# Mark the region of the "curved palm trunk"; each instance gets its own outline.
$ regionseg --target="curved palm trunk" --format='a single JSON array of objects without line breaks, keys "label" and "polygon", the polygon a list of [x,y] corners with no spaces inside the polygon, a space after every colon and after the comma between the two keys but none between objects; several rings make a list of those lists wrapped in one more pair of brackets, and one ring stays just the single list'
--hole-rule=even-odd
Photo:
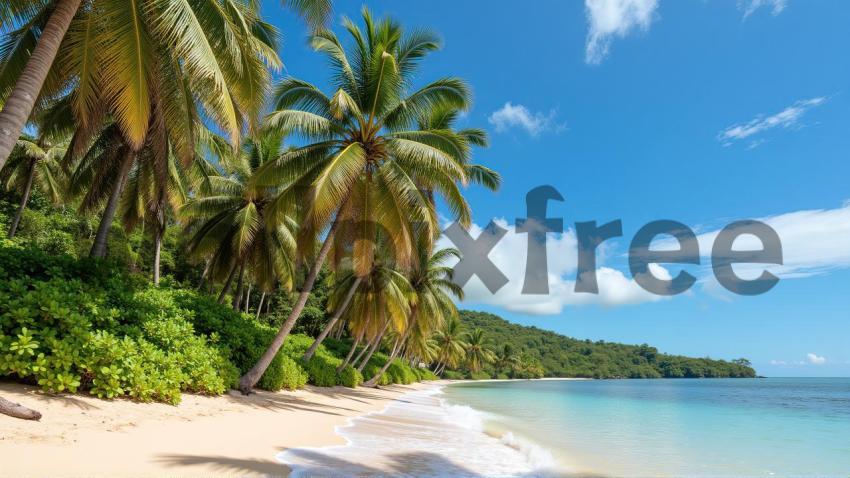
[{"label": "curved palm trunk", "polygon": [[363,336],[363,331],[359,334],[358,334],[349,351],[347,355],[341,365],[336,368],[337,372],[339,372],[346,367],[350,363],[351,359],[355,352]]},{"label": "curved palm trunk", "polygon": [[370,349],[372,347],[373,343],[374,342],[371,342],[367,341],[364,346],[351,362],[352,365],[356,367],[356,364],[359,364],[361,360]]},{"label": "curved palm trunk", "polygon": [[[300,291],[299,296],[292,310],[274,338],[272,342],[258,361],[240,380],[239,387],[242,394],[249,394],[276,355],[304,308],[319,272],[330,250],[340,219],[338,215],[334,221]],[[347,202],[347,197],[343,202]]]},{"label": "curved palm trunk", "polygon": [[0,413],[17,418],[29,420],[40,420],[42,416],[40,412],[28,408],[0,397]]},{"label": "curved palm trunk", "polygon": [[218,297],[217,302],[220,304],[222,304],[225,297],[231,286],[233,278],[234,278],[237,265],[235,262],[229,273],[225,283]]},{"label": "curved palm trunk", "polygon": [[416,319],[415,310],[411,312],[412,319],[410,323],[403,334],[396,342],[391,353],[386,362],[378,372],[371,378],[362,385],[365,387],[376,387],[380,379],[390,366],[392,362],[396,357],[403,347],[412,330],[415,325]]},{"label": "curved palm trunk", "polygon": [[201,291],[205,283],[211,265],[212,259],[208,259],[205,264],[205,266],[203,272],[196,290]]},{"label": "curved palm trunk", "polygon": [[158,285],[160,281],[161,248],[162,244],[163,232],[162,228],[157,227],[155,235],[155,248],[153,272],[153,279],[154,285]]},{"label": "curved palm trunk", "polygon": [[257,309],[255,320],[259,320],[259,318],[263,309],[265,299],[266,295],[266,292],[262,292],[260,301],[259,302]]},{"label": "curved palm trunk", "polygon": [[361,277],[357,277],[347,293],[342,303],[337,309],[331,319],[321,333],[314,341],[305,353],[303,357],[303,361],[308,361],[315,353],[318,347],[329,334],[341,316],[347,308],[357,289],[361,281]]},{"label": "curved palm trunk", "polygon": [[383,337],[388,329],[390,323],[390,319],[387,319],[380,332],[374,341],[367,354],[363,359],[357,368],[361,373],[366,365],[380,345]]},{"label": "curved palm trunk", "polygon": [[245,268],[244,261],[240,267],[236,292],[231,304],[233,309],[238,312],[240,310],[241,302],[242,297],[244,292],[244,276]]},{"label": "curved palm trunk", "polygon": [[119,176],[117,180],[117,184],[114,186],[102,216],[96,236],[90,254],[91,257],[102,258],[106,256],[108,235],[112,225],[128,175],[135,158],[135,152],[130,148],[128,148],[120,166]]},{"label": "curved palm trunk", "polygon": [[4,166],[31,113],[47,75],[52,65],[62,40],[79,7],[81,0],[57,0],[56,6],[39,38],[38,42],[15,85],[0,112],[0,170]]},{"label": "curved palm trunk", "polygon": [[243,312],[247,313],[249,312],[250,298],[253,286],[253,284],[249,284],[246,295]]},{"label": "curved palm trunk", "polygon": [[31,159],[29,168],[27,181],[19,207],[8,232],[8,238],[10,239],[14,237],[27,204],[30,198],[36,167],[37,161],[36,159]]}]

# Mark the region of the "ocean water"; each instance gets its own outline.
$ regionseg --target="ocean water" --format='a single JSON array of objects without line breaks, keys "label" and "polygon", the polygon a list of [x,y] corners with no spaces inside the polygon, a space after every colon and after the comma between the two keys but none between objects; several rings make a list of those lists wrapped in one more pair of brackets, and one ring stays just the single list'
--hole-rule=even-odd
[{"label": "ocean water", "polygon": [[516,476],[777,477],[850,477],[850,378],[773,378],[759,379],[663,380],[592,380],[473,382],[453,384],[439,389],[408,394],[379,413],[357,418],[337,431],[349,442],[347,446],[289,450],[278,457],[293,468],[297,476]]}]

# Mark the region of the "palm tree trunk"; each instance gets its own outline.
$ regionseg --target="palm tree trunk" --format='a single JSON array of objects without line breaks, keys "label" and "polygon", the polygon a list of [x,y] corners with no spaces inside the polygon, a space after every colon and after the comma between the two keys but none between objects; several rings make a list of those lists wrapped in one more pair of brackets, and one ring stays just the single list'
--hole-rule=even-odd
[{"label": "palm tree trunk", "polygon": [[161,248],[162,245],[163,231],[161,227],[157,227],[155,233],[155,246],[153,279],[154,285],[159,285],[160,279]]},{"label": "palm tree trunk", "polygon": [[266,292],[264,290],[261,295],[261,298],[258,305],[255,320],[258,320],[263,309],[264,301],[266,296]]},{"label": "palm tree trunk", "polygon": [[14,237],[20,222],[24,210],[30,198],[36,167],[37,161],[36,159],[31,159],[29,168],[27,181],[19,207],[8,232],[8,238],[10,239]]},{"label": "palm tree trunk", "polygon": [[212,259],[208,259],[205,264],[205,266],[197,288],[198,291],[202,290],[203,287],[212,262]]},{"label": "palm tree trunk", "polygon": [[12,150],[30,115],[41,90],[46,77],[52,65],[63,38],[79,7],[81,0],[57,0],[54,10],[40,36],[37,44],[0,112],[0,170],[4,166]]},{"label": "palm tree trunk", "polygon": [[98,230],[90,254],[91,257],[102,258],[106,256],[108,235],[112,225],[129,172],[133,164],[135,157],[135,152],[130,148],[128,148],[120,166],[119,175],[111,193],[105,209],[102,215]]},{"label": "palm tree trunk", "polygon": [[343,369],[350,363],[351,359],[355,352],[364,334],[362,332],[357,335],[355,340],[352,344],[350,349],[345,359],[341,365],[337,367],[337,372],[339,372]]},{"label": "palm tree trunk", "polygon": [[411,311],[411,320],[403,335],[397,339],[391,353],[386,362],[378,372],[371,378],[362,385],[365,387],[375,387],[383,374],[384,374],[403,347],[412,330],[415,325],[416,319],[416,314],[415,309]]},{"label": "palm tree trunk", "polygon": [[239,312],[241,305],[241,300],[243,296],[244,292],[244,278],[245,266],[243,261],[240,267],[237,286],[236,294],[233,299],[232,303],[232,307],[235,311]]},{"label": "palm tree trunk", "polygon": [[249,284],[246,295],[245,301],[244,303],[244,307],[243,312],[248,313],[249,312],[250,298],[252,290],[253,284]]},{"label": "palm tree trunk", "polygon": [[372,346],[373,342],[369,341],[367,341],[362,349],[357,354],[351,362],[352,365],[356,367],[364,356]]},{"label": "palm tree trunk", "polygon": [[372,345],[369,349],[369,351],[362,361],[358,367],[358,371],[362,372],[368,362],[372,356],[379,347],[382,339],[388,328],[390,323],[390,319],[387,319],[380,332]]},{"label": "palm tree trunk", "polygon": [[17,418],[29,420],[40,420],[42,416],[40,412],[28,408],[0,397],[0,413]]},{"label": "palm tree trunk", "polygon": [[223,303],[224,298],[229,290],[233,280],[237,266],[238,264],[234,263],[225,282],[217,300],[219,304]]},{"label": "palm tree trunk", "polygon": [[318,347],[331,331],[343,313],[347,308],[357,289],[361,281],[361,277],[357,277],[348,291],[342,303],[337,309],[331,319],[321,333],[314,341],[305,353],[303,357],[303,361],[309,361],[316,351]]},{"label": "palm tree trunk", "polygon": [[[310,271],[303,285],[298,298],[292,310],[267,349],[254,366],[240,379],[239,387],[242,394],[249,394],[276,355],[304,308],[319,272],[330,250],[336,230],[339,224],[340,218],[338,214],[329,230],[324,242]],[[348,201],[347,196],[343,203]]]}]

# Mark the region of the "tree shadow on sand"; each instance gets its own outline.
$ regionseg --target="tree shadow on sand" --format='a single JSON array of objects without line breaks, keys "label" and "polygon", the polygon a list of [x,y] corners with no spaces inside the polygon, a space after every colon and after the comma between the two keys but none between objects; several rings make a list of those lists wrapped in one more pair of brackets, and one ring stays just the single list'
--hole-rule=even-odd
[{"label": "tree shadow on sand", "polygon": [[[292,451],[302,464],[298,467],[300,476],[335,478],[357,477],[361,478],[420,477],[424,476],[433,477],[488,478],[489,476],[476,472],[451,461],[440,455],[428,452],[413,452],[384,455],[380,467],[342,459],[338,457],[324,453],[319,449],[298,449]],[[280,462],[269,460],[242,460],[225,457],[181,455],[166,455],[158,460],[168,466],[185,466],[204,465],[224,473],[240,475],[260,475],[274,477],[288,476],[288,467]],[[520,478],[604,478],[599,475],[577,474],[543,471],[512,475],[509,476]]]}]

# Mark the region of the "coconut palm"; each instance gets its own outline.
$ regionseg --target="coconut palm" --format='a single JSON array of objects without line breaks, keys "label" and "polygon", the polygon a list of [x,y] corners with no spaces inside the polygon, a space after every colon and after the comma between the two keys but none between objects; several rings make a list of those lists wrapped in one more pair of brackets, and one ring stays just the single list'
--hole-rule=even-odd
[{"label": "coconut palm", "polygon": [[[257,179],[266,184],[286,185],[286,192],[275,201],[275,208],[282,213],[303,205],[302,244],[311,244],[323,230],[327,230],[295,306],[266,351],[255,366],[239,380],[242,391],[248,394],[274,357],[300,315],[316,277],[336,239],[351,244],[353,268],[362,277],[373,267],[374,228],[384,228],[393,244],[396,263],[405,268],[412,262],[415,247],[414,226],[420,223],[431,240],[436,239],[439,226],[434,206],[421,187],[433,191],[445,200],[455,217],[467,225],[470,219],[469,207],[460,191],[460,185],[468,182],[467,168],[470,146],[464,137],[450,130],[419,130],[416,119],[430,116],[431,109],[447,107],[466,110],[470,103],[469,88],[458,78],[443,78],[416,89],[412,88],[414,74],[421,59],[440,45],[436,37],[428,31],[406,32],[390,18],[377,21],[364,8],[362,29],[346,18],[343,25],[353,41],[348,52],[333,32],[321,29],[312,39],[312,46],[329,57],[334,72],[333,81],[335,91],[328,95],[306,81],[287,77],[275,91],[275,110],[267,118],[269,126],[299,134],[307,139],[307,144],[281,156],[279,160],[264,167]],[[312,254],[315,248],[301,245],[301,253]]]},{"label": "coconut palm", "polygon": [[[242,282],[246,270],[250,270],[254,280],[263,292],[270,293],[279,280],[286,289],[291,288],[295,265],[291,260],[294,256],[296,224],[288,217],[279,223],[271,221],[267,218],[269,203],[276,193],[274,188],[259,186],[251,179],[259,167],[279,156],[282,145],[282,134],[269,131],[262,131],[246,140],[240,154],[230,157],[225,156],[220,161],[227,172],[221,175],[208,175],[205,180],[209,185],[201,189],[201,194],[191,200],[181,208],[180,215],[187,223],[192,235],[189,241],[189,253],[197,257],[208,259],[210,264],[208,274],[215,278],[227,278],[218,300],[223,300],[236,273]],[[239,298],[239,286],[235,300]]]},{"label": "coconut palm", "polygon": [[417,249],[421,255],[418,267],[415,267],[408,277],[414,296],[414,300],[410,307],[411,312],[405,328],[396,340],[386,364],[363,386],[375,386],[415,330],[420,337],[430,336],[433,331],[441,326],[451,317],[457,317],[457,311],[453,298],[463,300],[463,289],[451,280],[452,268],[447,266],[446,262],[452,258],[460,259],[460,252],[453,248],[449,248],[438,250],[429,256],[426,248]]},{"label": "coconut palm", "polygon": [[[385,262],[385,258],[379,257],[373,268],[362,280],[346,312],[348,324],[352,334],[364,338],[367,344],[361,353],[352,363],[357,364],[357,369],[362,372],[366,365],[381,345],[385,335],[404,330],[408,323],[411,305],[415,303],[415,296],[405,275],[394,266],[391,261]],[[356,341],[351,348],[356,348]]]},{"label": "coconut palm", "polygon": [[[181,83],[189,83],[195,94],[190,101],[201,102],[208,117],[218,122],[236,144],[240,129],[240,114],[259,111],[263,98],[261,85],[269,77],[263,61],[278,64],[273,44],[274,28],[259,19],[259,3],[234,0],[189,1],[179,0],[8,0],[0,10],[0,32],[9,32],[0,59],[0,132],[0,169],[4,165],[14,144],[38,100],[51,97],[68,89],[69,84],[76,85],[75,110],[86,138],[94,134],[105,114],[113,115],[133,147],[140,149],[144,143],[153,106],[151,97],[167,92],[152,79],[163,69],[175,74],[176,83],[166,83],[169,89]],[[309,21],[318,25],[330,11],[330,0],[289,0],[283,2],[302,14]],[[162,61],[162,56],[174,56],[170,61]],[[192,143],[188,140],[183,144],[188,150]]]},{"label": "coconut palm", "polygon": [[57,141],[41,136],[37,139],[25,135],[18,139],[13,153],[0,176],[6,189],[22,191],[21,201],[8,231],[8,238],[14,238],[23,213],[31,196],[33,187],[38,189],[56,205],[61,201],[65,178],[60,163],[65,154],[68,142],[66,138]]},{"label": "coconut palm", "polygon": [[460,319],[452,316],[434,336],[439,351],[435,373],[440,374],[444,371],[446,367],[457,367],[465,355],[467,343],[463,340],[465,334],[462,333]]},{"label": "coconut palm", "polygon": [[[147,152],[143,151],[141,160],[136,160],[134,169],[129,173],[118,214],[125,229],[129,232],[139,224],[152,229],[154,242],[153,281],[155,285],[159,285],[160,275],[161,249],[168,222],[173,215],[188,199],[188,191],[191,184],[190,173],[170,150],[165,156],[166,162],[164,171],[153,158],[145,160],[144,156]],[[200,163],[202,159],[198,158],[198,163],[193,163],[190,167]]]},{"label": "coconut palm", "polygon": [[515,352],[510,344],[505,343],[502,348],[495,353],[495,357],[494,364],[499,371],[507,371],[512,373],[520,365],[519,357]]},{"label": "coconut palm", "polygon": [[471,372],[479,372],[484,364],[491,363],[496,360],[496,356],[485,344],[486,342],[483,330],[479,328],[475,328],[472,332],[468,333],[466,339],[466,357],[467,363]]}]

